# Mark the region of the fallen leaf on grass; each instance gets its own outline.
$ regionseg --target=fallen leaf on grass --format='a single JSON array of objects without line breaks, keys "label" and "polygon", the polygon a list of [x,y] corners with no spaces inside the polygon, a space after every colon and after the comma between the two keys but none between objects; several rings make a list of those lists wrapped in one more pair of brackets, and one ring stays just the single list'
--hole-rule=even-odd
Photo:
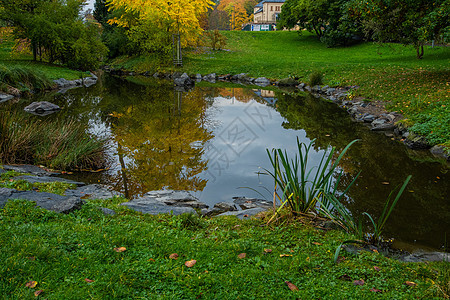
[{"label": "fallen leaf on grass", "polygon": [[243,218],[244,217],[249,217],[249,215],[248,214],[244,214]]},{"label": "fallen leaf on grass", "polygon": [[173,253],[169,255],[170,260],[171,259],[176,259],[174,260],[178,259],[179,255],[177,253]]},{"label": "fallen leaf on grass", "polygon": [[369,290],[376,293],[381,293],[382,291],[378,289],[372,288]]},{"label": "fallen leaf on grass", "polygon": [[297,291],[299,290],[297,286],[292,283],[288,281],[285,281],[285,282],[291,291]]},{"label": "fallen leaf on grass", "polygon": [[346,260],[346,257],[340,256],[338,256],[338,260],[337,258],[336,264],[338,264]]},{"label": "fallen leaf on grass", "polygon": [[156,260],[152,258],[151,258],[147,260],[150,262],[154,262]]},{"label": "fallen leaf on grass", "polygon": [[382,182],[383,185],[389,185],[391,183],[387,182]]},{"label": "fallen leaf on grass", "polygon": [[38,290],[34,292],[34,296],[38,297],[43,291],[44,290]]},{"label": "fallen leaf on grass", "polygon": [[339,278],[340,280],[351,281],[351,277],[349,275],[345,274],[343,276],[342,274]]},{"label": "fallen leaf on grass", "polygon": [[28,257],[29,260],[34,261],[35,261],[36,258],[33,256],[32,257]]},{"label": "fallen leaf on grass", "polygon": [[272,251],[272,249],[264,249],[264,252],[269,253],[273,252]]},{"label": "fallen leaf on grass", "polygon": [[292,257],[292,255],[288,254],[280,254],[280,257]]},{"label": "fallen leaf on grass", "polygon": [[185,266],[189,268],[193,267],[196,263],[198,261],[194,260],[189,260],[191,261],[186,261],[185,264]]},{"label": "fallen leaf on grass", "polygon": [[37,281],[30,281],[26,283],[25,286],[29,288],[33,288],[36,287],[37,283]]},{"label": "fallen leaf on grass", "polygon": [[95,281],[87,278],[85,278],[85,281],[89,283],[91,283]]},{"label": "fallen leaf on grass", "polygon": [[118,252],[118,253],[126,251],[126,248],[124,247],[116,247],[118,248],[114,248],[114,251]]},{"label": "fallen leaf on grass", "polygon": [[409,281],[406,281],[405,284],[409,286],[416,286],[417,284],[417,283]]},{"label": "fallen leaf on grass", "polygon": [[240,259],[242,259],[246,257],[246,253],[241,253],[236,256]]},{"label": "fallen leaf on grass", "polygon": [[359,285],[360,286],[364,285],[365,281],[364,283],[364,280],[360,279],[362,280],[354,280],[353,283],[355,285]]},{"label": "fallen leaf on grass", "polygon": [[378,271],[382,270],[377,266],[372,267],[374,268],[374,270]]},{"label": "fallen leaf on grass", "polygon": [[322,243],[316,242],[312,242],[312,244],[317,245],[324,245]]}]

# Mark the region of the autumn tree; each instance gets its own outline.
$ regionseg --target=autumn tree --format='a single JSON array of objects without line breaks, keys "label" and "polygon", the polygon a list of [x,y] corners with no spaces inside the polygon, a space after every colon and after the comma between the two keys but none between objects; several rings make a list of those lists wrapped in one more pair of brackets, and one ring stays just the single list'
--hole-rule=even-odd
[{"label": "autumn tree", "polygon": [[257,4],[257,0],[221,0],[219,5],[218,5],[217,9],[227,12],[229,17],[231,28],[234,30],[240,30],[244,24],[252,21],[253,17],[253,7]]},{"label": "autumn tree", "polygon": [[118,11],[122,13],[120,16],[116,16],[109,20],[109,24],[115,24],[128,29],[128,36],[131,42],[143,52],[156,52],[167,53],[171,50],[172,34],[180,33],[183,47],[196,42],[202,31],[199,20],[201,17],[214,3],[209,0],[193,0],[189,1],[179,0],[168,1],[160,0],[109,0],[107,3],[110,11]]}]

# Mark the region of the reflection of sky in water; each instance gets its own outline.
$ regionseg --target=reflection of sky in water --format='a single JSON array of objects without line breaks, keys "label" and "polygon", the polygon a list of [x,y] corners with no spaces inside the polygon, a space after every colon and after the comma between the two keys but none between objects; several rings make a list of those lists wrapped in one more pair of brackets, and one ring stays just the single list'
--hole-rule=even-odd
[{"label": "reflection of sky in water", "polygon": [[[278,148],[285,149],[293,156],[297,150],[296,138],[303,142],[309,142],[304,130],[286,130],[280,126],[284,120],[272,107],[259,103],[253,100],[247,103],[240,102],[232,99],[217,97],[212,107],[208,110],[207,114],[212,112],[219,125],[214,128],[214,137],[206,146],[205,156],[208,160],[208,169],[199,176],[209,181],[203,191],[194,193],[202,201],[211,206],[218,202],[225,201],[231,201],[233,196],[261,197],[254,189],[261,193],[269,199],[273,196],[265,189],[271,190],[274,186],[273,179],[266,175],[257,175],[265,168],[270,169],[270,164],[266,149]],[[320,152],[310,156],[311,165],[318,163]]]}]

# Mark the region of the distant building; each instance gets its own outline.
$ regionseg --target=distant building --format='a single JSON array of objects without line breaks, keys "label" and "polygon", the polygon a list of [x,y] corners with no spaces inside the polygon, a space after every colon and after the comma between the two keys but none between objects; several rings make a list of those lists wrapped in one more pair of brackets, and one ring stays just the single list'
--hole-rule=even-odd
[{"label": "distant building", "polygon": [[275,24],[281,12],[282,6],[286,0],[263,0],[257,4],[254,8],[254,19],[253,24]]}]

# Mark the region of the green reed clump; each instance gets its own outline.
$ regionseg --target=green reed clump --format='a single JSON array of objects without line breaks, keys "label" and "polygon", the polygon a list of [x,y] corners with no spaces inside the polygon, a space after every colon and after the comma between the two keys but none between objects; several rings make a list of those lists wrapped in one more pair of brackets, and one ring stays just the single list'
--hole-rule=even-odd
[{"label": "green reed clump", "polygon": [[[318,199],[323,198],[324,194],[334,193],[340,181],[341,175],[335,182],[333,176],[336,172],[340,161],[351,145],[358,141],[355,140],[348,144],[340,154],[335,161],[333,159],[336,153],[336,147],[325,150],[318,166],[309,166],[308,161],[314,140],[307,144],[299,142],[297,137],[297,144],[298,152],[293,159],[290,159],[286,151],[280,149],[266,150],[273,168],[273,172],[266,169],[266,173],[273,177],[275,182],[275,186],[282,191],[278,199],[282,202],[286,201],[294,214],[310,212],[315,210]],[[350,187],[354,181],[347,187],[346,192]]]},{"label": "green reed clump", "polygon": [[7,164],[20,163],[41,164],[51,168],[65,170],[72,169],[95,169],[104,168],[106,163],[104,157],[104,141],[88,133],[85,125],[75,120],[63,121],[46,121],[30,119],[20,115],[15,112],[0,114],[0,162]]},{"label": "green reed clump", "polygon": [[28,67],[20,66],[10,66],[0,65],[0,83],[3,87],[7,86],[11,86],[17,88],[22,91],[27,90],[43,90],[51,88],[54,85],[52,81],[48,79],[46,75],[42,72]]}]

